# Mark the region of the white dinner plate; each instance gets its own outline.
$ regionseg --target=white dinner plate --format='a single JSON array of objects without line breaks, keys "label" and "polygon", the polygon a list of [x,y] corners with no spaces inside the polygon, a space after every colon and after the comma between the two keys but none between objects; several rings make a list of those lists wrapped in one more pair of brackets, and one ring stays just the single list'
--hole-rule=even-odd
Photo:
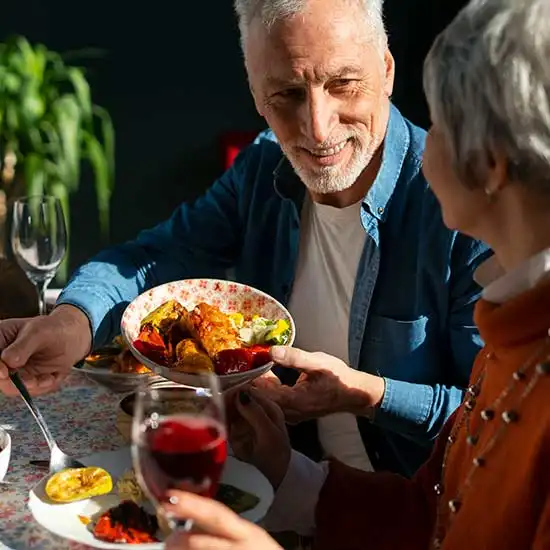
[{"label": "white dinner plate", "polygon": [[[44,491],[45,485],[48,475],[31,490],[29,497],[29,508],[35,519],[39,524],[57,536],[96,548],[105,549],[118,549],[126,544],[107,543],[97,540],[87,526],[80,521],[79,515],[88,517],[105,511],[109,508],[118,504],[120,500],[115,493],[67,504],[56,504],[49,501]],[[240,515],[249,521],[258,522],[264,517],[273,500],[273,491],[269,482],[256,468],[229,455],[221,481],[258,496],[260,500],[255,508]],[[118,451],[97,453],[79,460],[87,466],[102,467],[112,475],[114,484],[123,473],[132,467],[132,462],[129,447]],[[161,542],[152,544],[128,545],[133,548],[138,547],[142,550],[156,550],[165,547]]]}]

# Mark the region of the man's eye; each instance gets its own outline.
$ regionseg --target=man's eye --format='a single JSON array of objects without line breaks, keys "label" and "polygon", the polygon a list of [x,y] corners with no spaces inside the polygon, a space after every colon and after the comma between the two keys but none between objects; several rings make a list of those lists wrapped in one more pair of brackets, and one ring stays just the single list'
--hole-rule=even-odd
[{"label": "man's eye", "polygon": [[304,91],[298,88],[288,88],[290,89],[281,90],[274,95],[279,98],[286,99],[295,99],[293,100],[301,99],[305,96]]},{"label": "man's eye", "polygon": [[336,79],[338,80],[334,80],[331,84],[332,87],[337,88],[344,88],[351,87],[356,81],[353,79]]}]

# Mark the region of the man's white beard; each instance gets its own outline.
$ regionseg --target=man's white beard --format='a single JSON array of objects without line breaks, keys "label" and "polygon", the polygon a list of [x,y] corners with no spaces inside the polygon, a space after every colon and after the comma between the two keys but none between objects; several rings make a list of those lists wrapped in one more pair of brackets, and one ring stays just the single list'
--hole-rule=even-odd
[{"label": "man's white beard", "polygon": [[282,147],[289,161],[305,186],[312,192],[318,194],[326,194],[344,191],[352,187],[362,173],[371,161],[375,153],[378,140],[374,137],[368,146],[366,146],[358,140],[352,138],[351,145],[353,149],[351,158],[344,167],[339,165],[335,166],[320,167],[314,171],[300,163],[300,159],[294,153],[294,147],[286,148]]}]

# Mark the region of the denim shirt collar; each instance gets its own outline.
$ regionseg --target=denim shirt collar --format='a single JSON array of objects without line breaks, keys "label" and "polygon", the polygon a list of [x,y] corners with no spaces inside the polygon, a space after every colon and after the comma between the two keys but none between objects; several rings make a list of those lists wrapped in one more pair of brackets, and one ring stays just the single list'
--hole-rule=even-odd
[{"label": "denim shirt collar", "polygon": [[[376,179],[363,200],[365,206],[375,218],[383,222],[387,218],[388,204],[392,196],[403,166],[404,161],[410,145],[410,136],[404,118],[393,104],[390,104],[390,113],[386,135],[383,145],[382,163]],[[295,172],[284,153],[273,172],[273,180],[275,191],[284,199],[292,199],[298,207],[303,201],[305,194],[305,187]]]},{"label": "denim shirt collar", "polygon": [[373,184],[369,190],[364,200],[364,204],[373,216],[383,223],[387,217],[388,206],[401,173],[404,162],[410,143],[410,135],[404,119],[395,106],[391,103],[389,120],[385,139],[383,145],[383,150],[381,167]]},{"label": "denim shirt collar", "polygon": [[282,198],[292,200],[298,208],[303,202],[305,196],[306,188],[302,181],[299,178],[286,156],[283,154],[273,172],[273,183],[276,193]]}]

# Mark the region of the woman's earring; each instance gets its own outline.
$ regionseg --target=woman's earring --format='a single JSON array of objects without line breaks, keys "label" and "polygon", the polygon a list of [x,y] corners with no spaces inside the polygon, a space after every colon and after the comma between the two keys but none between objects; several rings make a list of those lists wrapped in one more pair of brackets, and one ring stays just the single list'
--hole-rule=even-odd
[{"label": "woman's earring", "polygon": [[493,202],[494,200],[494,194],[492,190],[488,188],[485,188],[484,191],[486,195],[488,203],[489,202]]}]

